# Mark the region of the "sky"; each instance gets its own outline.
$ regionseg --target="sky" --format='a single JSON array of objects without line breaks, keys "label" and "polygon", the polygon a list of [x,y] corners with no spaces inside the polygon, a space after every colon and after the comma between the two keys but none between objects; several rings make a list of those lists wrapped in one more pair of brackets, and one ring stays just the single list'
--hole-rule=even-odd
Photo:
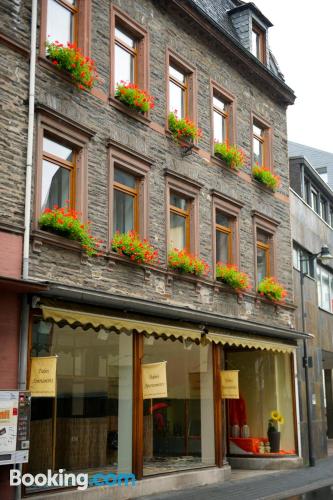
[{"label": "sky", "polygon": [[332,55],[333,43],[333,0],[268,0],[253,0],[256,5],[274,26],[269,29],[269,45],[277,60],[286,82],[294,91],[297,97],[295,104],[288,109],[288,135],[289,140],[327,151],[333,152],[333,59]]}]

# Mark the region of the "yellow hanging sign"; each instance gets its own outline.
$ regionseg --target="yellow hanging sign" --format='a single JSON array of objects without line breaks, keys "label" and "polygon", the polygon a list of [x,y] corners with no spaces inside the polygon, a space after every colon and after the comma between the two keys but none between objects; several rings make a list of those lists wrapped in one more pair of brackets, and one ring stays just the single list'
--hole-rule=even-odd
[{"label": "yellow hanging sign", "polygon": [[142,365],[142,377],[143,399],[160,398],[167,397],[167,388],[166,365],[166,361],[161,362]]},{"label": "yellow hanging sign", "polygon": [[221,397],[225,399],[239,399],[239,370],[222,370],[221,373]]},{"label": "yellow hanging sign", "polygon": [[57,356],[51,356],[49,357],[35,357],[31,358],[30,384],[29,388],[32,397],[56,397],[56,372]]}]

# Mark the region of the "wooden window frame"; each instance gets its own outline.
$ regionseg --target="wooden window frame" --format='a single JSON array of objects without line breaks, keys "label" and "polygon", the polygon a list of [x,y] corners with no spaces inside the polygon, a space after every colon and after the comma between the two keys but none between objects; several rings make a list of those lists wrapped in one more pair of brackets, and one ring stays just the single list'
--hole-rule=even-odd
[{"label": "wooden window frame", "polygon": [[[236,107],[236,97],[216,82],[212,80],[210,81],[211,115],[211,155],[215,157],[214,148],[214,111],[226,117],[226,126],[227,130],[226,137],[226,143],[229,145],[236,144],[236,115],[235,111]],[[220,99],[226,103],[228,108],[226,113],[221,112],[221,110],[215,109],[213,102],[214,97]]]},{"label": "wooden window frame", "polygon": [[[126,13],[114,5],[111,5],[111,33],[110,37],[111,43],[111,47],[110,54],[111,58],[110,65],[111,69],[110,88],[110,99],[112,103],[116,103],[122,105],[114,96],[116,88],[115,81],[115,44],[120,42],[116,40],[115,32],[115,28],[118,27],[123,29],[136,39],[136,50],[131,49],[136,56],[135,73],[135,83],[140,88],[148,92],[149,94],[149,60],[148,56],[149,52],[149,33],[144,27],[135,21]],[[121,41],[121,45],[127,50],[130,49]]]},{"label": "wooden window frame", "polygon": [[267,62],[267,58],[266,37],[266,31],[263,29],[252,19],[251,41],[251,45],[252,43],[252,32],[256,33],[258,35],[259,43],[259,54],[255,55],[251,52],[258,60],[264,64],[268,63]]},{"label": "wooden window frame", "polygon": [[239,201],[225,195],[215,190],[211,190],[212,200],[212,219],[213,223],[212,225],[213,229],[212,233],[213,265],[213,276],[216,277],[216,259],[217,255],[216,240],[216,230],[217,226],[216,221],[216,215],[217,211],[221,211],[228,217],[232,218],[232,238],[231,243],[232,247],[231,256],[232,258],[230,263],[237,265],[239,268],[240,262],[240,241],[239,230],[240,212],[243,206]]},{"label": "wooden window frame", "polygon": [[[276,235],[277,229],[280,223],[273,219],[268,218],[264,215],[254,210],[252,212],[253,225],[254,245],[254,267],[255,283],[257,283],[258,276],[257,265],[257,255],[258,243],[260,243],[260,248],[264,248],[263,244],[265,246],[265,250],[269,246],[269,260],[268,264],[269,274],[266,276],[275,276],[277,271],[276,262]],[[257,240],[257,235],[258,230],[265,232],[269,236],[270,240],[269,245],[265,245]]]},{"label": "wooden window frame", "polygon": [[[136,230],[141,238],[148,238],[148,223],[149,217],[148,208],[148,175],[153,161],[146,157],[135,152],[129,148],[119,144],[114,141],[110,141],[108,145],[109,147],[109,211],[108,234],[108,241],[111,241],[113,234],[114,219],[113,218],[114,186],[114,169],[118,168],[136,177],[137,181],[137,210],[135,222],[137,226]],[[127,190],[131,188],[126,187]]]},{"label": "wooden window frame", "polygon": [[[55,0],[61,5],[74,13],[74,42],[81,48],[84,55],[89,56],[90,55],[91,33],[91,16],[92,0],[78,0],[78,6],[74,7],[64,0]],[[45,43],[47,39],[47,6],[48,0],[41,0],[41,17],[39,51],[40,56],[44,58],[46,57],[46,50]]]},{"label": "wooden window frame", "polygon": [[[272,150],[272,128],[268,122],[258,115],[253,112],[251,114],[251,151],[252,165],[256,164],[255,163],[254,158],[254,150],[253,143],[255,138],[259,140],[263,145],[263,166],[267,168],[271,171],[273,171]],[[263,137],[260,137],[254,134],[253,130],[253,126],[257,126],[263,130]]]},{"label": "wooden window frame", "polygon": [[135,177],[135,188],[130,188],[129,186],[120,183],[116,181],[113,181],[113,194],[115,190],[116,190],[126,194],[127,195],[131,196],[134,200],[133,206],[134,210],[134,231],[139,232],[139,210],[138,203],[141,181],[137,175],[130,172],[126,169],[122,168],[122,166],[115,163],[113,168],[116,168],[132,175]]},{"label": "wooden window frame", "polygon": [[182,58],[169,48],[166,49],[166,67],[165,71],[166,89],[166,123],[165,127],[168,132],[169,129],[168,120],[170,100],[169,83],[170,82],[169,65],[173,66],[184,74],[186,79],[186,91],[184,107],[185,109],[185,116],[194,122],[195,126],[197,123],[197,109],[196,72],[196,68]]},{"label": "wooden window frame", "polygon": [[173,213],[184,218],[185,220],[185,249],[190,252],[191,233],[190,229],[191,223],[190,225],[191,217],[191,207],[192,201],[186,195],[186,198],[183,194],[181,195],[180,196],[179,192],[172,189],[170,189],[170,194],[174,193],[177,195],[182,197],[187,201],[188,205],[188,209],[186,210],[181,209],[175,206],[170,203],[170,207],[169,214]]},{"label": "wooden window frame", "polygon": [[43,138],[45,134],[50,136],[53,140],[67,143],[75,152],[74,186],[74,190],[71,194],[75,196],[71,201],[71,207],[82,214],[82,220],[85,220],[87,216],[88,186],[87,178],[88,172],[88,145],[89,141],[94,134],[90,131],[81,129],[79,124],[75,125],[69,120],[64,117],[60,117],[58,113],[52,113],[52,111],[41,110],[38,114],[37,121],[36,159],[35,182],[35,214],[34,229],[38,230],[38,220],[41,213],[41,196],[44,152],[43,151]]},{"label": "wooden window frame", "polygon": [[199,195],[202,185],[177,173],[166,169],[164,173],[166,177],[166,232],[167,254],[170,247],[170,214],[171,210],[170,197],[170,192],[174,192],[188,199],[190,204],[189,211],[189,246],[188,251],[196,255],[199,255]]}]

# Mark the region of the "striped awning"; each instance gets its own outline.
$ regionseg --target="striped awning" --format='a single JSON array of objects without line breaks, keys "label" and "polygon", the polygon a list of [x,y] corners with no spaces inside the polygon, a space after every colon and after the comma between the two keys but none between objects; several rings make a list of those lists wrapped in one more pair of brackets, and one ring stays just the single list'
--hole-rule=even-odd
[{"label": "striped awning", "polygon": [[213,332],[207,334],[207,339],[211,342],[218,344],[242,347],[254,348],[262,350],[267,350],[279,352],[288,353],[292,352],[296,349],[294,345],[287,344],[280,342],[276,342],[252,336],[237,335],[237,333],[231,335],[231,334]]}]

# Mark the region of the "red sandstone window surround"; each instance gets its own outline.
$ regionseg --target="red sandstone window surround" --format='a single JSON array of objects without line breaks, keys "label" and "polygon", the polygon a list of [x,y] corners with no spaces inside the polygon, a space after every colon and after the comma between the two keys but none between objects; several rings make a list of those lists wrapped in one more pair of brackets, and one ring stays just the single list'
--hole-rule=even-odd
[{"label": "red sandstone window surround", "polygon": [[276,264],[276,233],[279,222],[276,221],[265,216],[265,215],[254,210],[252,211],[254,240],[255,242],[254,248],[255,260],[255,280],[257,284],[264,278],[267,276],[275,276],[277,271]]},{"label": "red sandstone window surround", "polygon": [[229,145],[236,143],[235,108],[235,97],[222,87],[215,82],[211,80],[211,107],[212,105],[211,114],[211,141],[212,155],[214,155],[214,143],[216,142],[225,143]]},{"label": "red sandstone window surround", "polygon": [[251,127],[252,147],[252,163],[254,166],[257,162],[259,166],[265,167],[272,171],[273,170],[272,153],[272,130],[268,122],[263,119],[254,113],[252,113]]}]

